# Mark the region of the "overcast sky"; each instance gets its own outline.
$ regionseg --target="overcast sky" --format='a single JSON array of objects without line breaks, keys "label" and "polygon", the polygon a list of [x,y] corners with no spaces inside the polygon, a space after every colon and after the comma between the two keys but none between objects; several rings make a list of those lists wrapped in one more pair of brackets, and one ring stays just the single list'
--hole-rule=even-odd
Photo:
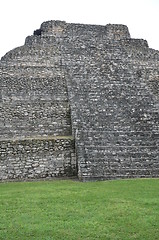
[{"label": "overcast sky", "polygon": [[26,37],[32,34],[34,30],[39,28],[42,22],[50,20],[63,20],[69,23],[77,23],[98,24],[105,25],[110,23],[123,24],[128,26],[132,38],[142,38],[147,40],[150,47],[159,50],[159,0],[1,0],[0,5],[0,29],[1,33],[0,38],[0,57],[13,48],[23,45]]}]

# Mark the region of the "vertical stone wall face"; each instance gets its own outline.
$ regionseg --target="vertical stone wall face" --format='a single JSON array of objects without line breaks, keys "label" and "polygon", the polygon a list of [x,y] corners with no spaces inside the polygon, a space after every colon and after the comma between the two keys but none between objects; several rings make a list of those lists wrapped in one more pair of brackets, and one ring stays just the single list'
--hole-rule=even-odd
[{"label": "vertical stone wall face", "polygon": [[46,138],[36,139],[32,139],[18,140],[4,140],[0,142],[0,150],[1,154],[0,163],[0,180],[15,179],[29,179],[48,178],[57,177],[72,176],[77,175],[75,154],[74,149],[74,140],[70,138],[66,139]]},{"label": "vertical stone wall face", "polygon": [[1,90],[0,95],[0,143],[1,147],[0,164],[0,179],[35,178],[58,176],[71,176],[77,174],[82,181],[88,180],[137,177],[159,177],[159,171],[159,71],[159,52],[148,48],[147,41],[140,39],[131,39],[128,29],[125,25],[109,25],[104,26],[77,24],[69,24],[59,21],[49,21],[42,24],[40,29],[35,31],[33,36],[26,37],[25,45],[7,53],[1,60],[0,67]]},{"label": "vertical stone wall face", "polygon": [[64,69],[62,65],[61,48],[59,42],[48,22],[46,30],[44,24],[42,27],[43,36],[31,36],[26,38],[25,45],[7,53],[1,61],[0,69],[1,87],[0,110],[0,180],[11,179],[29,179],[62,176],[77,176],[74,141],[72,137],[70,106],[68,99],[68,95],[66,81],[64,75]]},{"label": "vertical stone wall face", "polygon": [[3,69],[3,71],[7,71],[7,76],[6,74],[2,75],[3,80],[2,85],[2,101],[3,103],[0,108],[2,116],[1,121],[0,127],[1,133],[3,137],[27,136],[42,135],[71,135],[71,131],[70,110],[68,101],[67,96],[67,91],[65,81],[58,73],[59,72],[52,71],[52,67],[42,66],[43,67],[32,66],[34,67],[28,66],[24,67],[19,65],[19,68],[8,67]]}]

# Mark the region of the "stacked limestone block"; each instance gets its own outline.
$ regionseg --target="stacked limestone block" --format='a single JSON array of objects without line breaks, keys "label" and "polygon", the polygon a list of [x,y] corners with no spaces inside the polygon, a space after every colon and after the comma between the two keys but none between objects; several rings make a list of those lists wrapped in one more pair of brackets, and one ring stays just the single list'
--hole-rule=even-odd
[{"label": "stacked limestone block", "polygon": [[147,42],[141,39],[131,39],[128,29],[125,25],[113,25],[109,24],[105,26],[77,24],[70,24],[59,21],[51,21],[43,23],[39,29],[35,31],[33,36],[26,37],[25,45],[8,53],[2,58],[0,66],[1,82],[0,105],[1,111],[0,120],[1,142],[0,179],[19,178],[33,178],[59,176],[69,176],[77,174],[82,181],[101,179],[142,177],[159,177],[159,171],[159,69],[159,52],[149,48]]},{"label": "stacked limestone block", "polygon": [[81,25],[71,25],[69,31],[71,35],[80,37],[68,40],[70,44],[66,45],[66,62],[69,69],[66,76],[68,85],[73,125],[76,138],[76,148],[78,160],[78,174],[79,178],[85,181],[90,180],[101,179],[147,177],[159,177],[159,75],[159,52],[148,48],[147,41],[140,39],[131,39],[127,27],[120,25],[95,26]]},{"label": "stacked limestone block", "polygon": [[25,45],[9,52],[2,58],[0,66],[1,89],[0,108],[0,139],[1,143],[0,148],[1,153],[0,158],[0,179],[44,178],[58,176],[71,176],[76,175],[76,162],[74,150],[74,140],[72,137],[70,109],[68,99],[67,86],[64,76],[61,58],[61,47],[59,43],[60,38],[56,38],[56,32],[53,28],[51,31],[44,32],[42,36],[37,35],[31,36],[26,38]]}]

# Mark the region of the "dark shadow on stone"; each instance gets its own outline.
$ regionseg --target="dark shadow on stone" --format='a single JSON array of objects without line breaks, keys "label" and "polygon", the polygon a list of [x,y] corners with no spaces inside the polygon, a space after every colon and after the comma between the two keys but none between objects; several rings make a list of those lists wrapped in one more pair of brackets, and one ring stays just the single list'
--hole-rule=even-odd
[{"label": "dark shadow on stone", "polygon": [[40,30],[42,29],[38,29],[34,31],[34,35],[40,36],[42,31]]}]

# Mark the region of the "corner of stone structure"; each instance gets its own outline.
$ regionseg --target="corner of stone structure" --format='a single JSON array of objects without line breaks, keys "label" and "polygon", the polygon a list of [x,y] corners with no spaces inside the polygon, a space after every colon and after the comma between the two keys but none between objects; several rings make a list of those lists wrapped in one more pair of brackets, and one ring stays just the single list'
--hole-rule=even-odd
[{"label": "corner of stone structure", "polygon": [[42,34],[40,35],[46,35],[44,36],[49,35],[49,36],[51,35],[55,35],[59,34],[58,35],[63,32],[63,31],[66,27],[67,23],[65,21],[53,20],[51,21],[47,21],[42,23],[40,29],[39,28],[38,33]]},{"label": "corner of stone structure", "polygon": [[131,38],[128,27],[126,25],[118,24],[107,24],[106,27],[107,34],[108,38],[113,39],[111,40],[116,40],[127,39]]}]

